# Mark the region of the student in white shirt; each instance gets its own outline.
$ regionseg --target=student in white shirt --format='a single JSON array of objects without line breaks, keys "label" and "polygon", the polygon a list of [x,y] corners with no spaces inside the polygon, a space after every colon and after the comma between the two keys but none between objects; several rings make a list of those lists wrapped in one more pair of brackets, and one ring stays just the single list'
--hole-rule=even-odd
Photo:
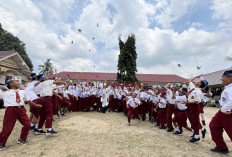
[{"label": "student in white shirt", "polygon": [[128,118],[128,122],[127,126],[130,126],[130,124],[132,113],[134,117],[140,120],[141,124],[142,123],[144,122],[140,119],[138,112],[138,106],[140,105],[140,101],[137,97],[136,99],[136,93],[132,93],[132,97],[129,97],[127,103],[128,112],[127,114]]},{"label": "student in white shirt", "polygon": [[228,147],[225,142],[223,138],[223,131],[225,130],[231,141],[232,139],[232,70],[227,70],[229,71],[225,71],[221,79],[222,80],[222,84],[226,87],[225,88],[222,93],[221,96],[219,103],[220,103],[220,108],[219,110],[212,119],[209,125],[212,138],[216,145],[217,146],[213,149],[211,149],[211,151],[219,153],[229,153]]},{"label": "student in white shirt", "polygon": [[[37,87],[41,92],[41,96],[40,94],[42,101],[41,100],[42,106],[42,111],[40,115],[40,117],[38,129],[41,134],[54,135],[59,133],[57,132],[52,129],[53,111],[52,96],[53,94],[57,94],[53,90],[53,84],[59,84],[64,82],[60,81],[48,80],[48,77],[44,76],[45,75],[40,75],[38,79],[42,81]],[[47,132],[44,132],[42,129],[42,128],[45,122],[45,127],[46,129],[47,127]],[[60,97],[58,95],[56,96]],[[46,124],[45,121],[45,119],[46,120]]]},{"label": "student in white shirt", "polygon": [[160,126],[160,129],[166,129],[165,125],[166,111],[166,105],[167,103],[165,99],[166,92],[164,91],[162,91],[160,95],[159,101],[157,102],[158,104],[156,108],[156,111],[158,107],[159,108],[157,117],[156,126]]},{"label": "student in white shirt", "polygon": [[200,130],[201,128],[202,136],[204,138],[206,133],[206,129],[201,127],[200,121],[200,117],[199,106],[203,98],[203,94],[201,90],[201,88],[204,88],[208,86],[208,82],[205,80],[200,80],[195,83],[193,83],[194,80],[201,77],[201,75],[199,75],[189,80],[188,92],[187,95],[188,105],[187,103],[188,108],[188,112],[189,116],[188,117],[190,121],[193,131],[193,135],[191,140],[189,141],[192,143],[194,143],[200,141],[199,129]]},{"label": "student in white shirt", "polygon": [[102,107],[101,108],[102,113],[106,113],[107,111],[108,106],[109,102],[108,104],[108,100],[105,93],[104,95],[103,93],[103,96],[101,98]]},{"label": "student in white shirt", "polygon": [[176,101],[176,106],[178,110],[177,111],[174,118],[173,119],[173,123],[176,129],[176,132],[172,133],[177,135],[179,134],[182,134],[183,130],[182,127],[184,127],[189,130],[191,131],[191,127],[190,129],[187,125],[187,118],[186,111],[187,107],[186,104],[187,98],[185,94],[186,94],[184,90],[182,89],[179,90],[179,94],[178,96],[174,96],[174,97]]},{"label": "student in white shirt", "polygon": [[6,82],[7,85],[10,90],[4,92],[0,91],[0,97],[4,102],[4,106],[6,107],[2,130],[0,134],[0,150],[2,150],[6,149],[5,145],[7,141],[7,140],[11,133],[14,127],[17,120],[23,125],[21,132],[20,138],[18,139],[17,143],[22,144],[28,144],[27,139],[28,134],[31,126],[30,121],[26,113],[26,109],[24,107],[25,103],[23,102],[27,101],[33,105],[38,107],[42,107],[41,105],[31,102],[28,96],[24,90],[19,90],[20,86],[20,83],[18,78],[14,77],[7,79]]}]

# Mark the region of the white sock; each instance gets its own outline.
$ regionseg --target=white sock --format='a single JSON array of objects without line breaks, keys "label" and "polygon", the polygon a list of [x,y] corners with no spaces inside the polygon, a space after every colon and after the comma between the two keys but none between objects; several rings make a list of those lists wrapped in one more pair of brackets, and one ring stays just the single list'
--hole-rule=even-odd
[{"label": "white sock", "polygon": [[31,123],[31,127],[33,127],[35,125]]},{"label": "white sock", "polygon": [[201,128],[201,131],[204,131],[205,129],[206,128]]},{"label": "white sock", "polygon": [[59,116],[60,115],[60,111],[58,111]]},{"label": "white sock", "polygon": [[194,138],[197,139],[199,138],[199,135],[194,135]]},{"label": "white sock", "polygon": [[180,132],[179,127],[176,127],[176,131]]},{"label": "white sock", "polygon": [[52,129],[53,128],[48,128],[48,131],[51,131]]},{"label": "white sock", "polygon": [[38,124],[37,125],[36,123],[35,128],[38,129]]},{"label": "white sock", "polygon": [[201,120],[204,121],[205,120],[204,115],[204,113],[200,113],[201,117]]},{"label": "white sock", "polygon": [[41,128],[37,129],[40,131],[43,129]]}]

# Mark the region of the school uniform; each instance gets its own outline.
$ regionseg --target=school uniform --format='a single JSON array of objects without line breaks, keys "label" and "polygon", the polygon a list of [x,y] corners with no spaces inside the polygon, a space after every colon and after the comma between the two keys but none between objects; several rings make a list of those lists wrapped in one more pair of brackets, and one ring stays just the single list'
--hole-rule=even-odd
[{"label": "school uniform", "polygon": [[[32,86],[27,87],[25,91],[29,97],[31,101],[35,103],[36,104],[41,104],[41,100],[37,95],[35,92],[36,87],[33,86],[35,85],[30,85]],[[41,109],[29,103],[30,109],[30,111],[36,118],[40,118],[39,117],[41,110]]]},{"label": "school uniform", "polygon": [[107,109],[109,102],[108,104],[108,100],[107,97],[101,97],[101,101],[102,105],[101,109],[102,113],[105,113]]},{"label": "school uniform", "polygon": [[216,145],[216,148],[224,150],[228,150],[228,147],[225,142],[223,138],[223,131],[225,130],[230,139],[232,140],[232,114],[226,114],[222,112],[228,112],[232,111],[232,84],[230,84],[226,86],[221,95],[220,101],[219,101],[221,108],[215,115],[212,119],[209,125],[212,138]]},{"label": "school uniform", "polygon": [[38,128],[41,129],[43,126],[46,119],[46,121],[45,128],[52,128],[53,112],[52,96],[53,94],[53,86],[52,86],[54,82],[53,80],[48,80],[41,83],[37,86],[40,89],[41,93],[41,100],[42,110],[40,116],[39,124]]},{"label": "school uniform", "polygon": [[145,121],[146,117],[146,104],[147,106],[146,97],[147,93],[143,92],[140,92],[139,97],[141,101],[141,105],[139,107],[139,111],[142,116],[142,117]]},{"label": "school uniform", "polygon": [[15,90],[11,89],[5,92],[0,91],[0,98],[3,99],[4,103],[4,105],[6,108],[4,117],[3,121],[3,125],[2,130],[0,134],[0,142],[1,146],[5,146],[6,143],[8,138],[10,135],[15,125],[17,119],[23,126],[23,127],[21,131],[20,139],[24,141],[26,141],[31,125],[30,126],[30,121],[26,113],[26,109],[24,107],[25,104],[24,101],[29,101],[29,97],[24,90]]},{"label": "school uniform", "polygon": [[151,115],[154,119],[155,121],[157,118],[159,108],[158,107],[156,111],[154,111],[155,107],[156,109],[157,103],[159,100],[159,95],[155,96],[157,95],[153,95],[151,98],[152,103],[153,105],[151,109]]},{"label": "school uniform", "polygon": [[[167,96],[166,94],[167,98],[167,103],[168,101],[167,105],[166,118],[167,126],[169,130],[167,131],[171,131],[174,130],[172,124],[172,115],[176,113],[176,111],[177,111],[175,107],[176,101],[176,100],[172,98],[173,96],[173,90],[172,92],[169,88],[167,91]],[[179,93],[175,93],[176,95]]]},{"label": "school uniform", "polygon": [[167,102],[166,102],[165,98],[159,98],[159,101],[163,103],[158,103],[159,111],[158,110],[157,121],[157,125],[160,125],[160,128],[165,128],[165,124],[166,112],[166,106]]},{"label": "school uniform", "polygon": [[203,128],[202,127],[200,121],[200,117],[199,119],[200,114],[199,110],[199,106],[201,102],[203,97],[203,93],[202,93],[200,88],[196,88],[194,84],[191,82],[190,81],[188,88],[188,92],[187,94],[188,98],[188,102],[198,102],[196,103],[188,103],[187,107],[188,113],[188,117],[190,121],[192,129],[194,130],[194,135],[197,136],[199,135],[199,129]]},{"label": "school uniform", "polygon": [[178,124],[178,128],[179,130],[177,131],[181,132],[183,131],[182,127],[187,127],[187,118],[186,111],[187,109],[186,104],[179,103],[183,101],[184,102],[188,101],[187,100],[187,98],[184,94],[183,96],[176,96],[177,109],[178,109],[176,113],[174,119],[173,117],[173,122],[176,122]]},{"label": "school uniform", "polygon": [[138,112],[138,105],[140,104],[140,100],[138,98],[134,98],[130,97],[127,102],[128,107],[129,106],[127,115],[128,117],[128,124],[130,124],[132,113],[134,117],[140,120],[140,118]]}]

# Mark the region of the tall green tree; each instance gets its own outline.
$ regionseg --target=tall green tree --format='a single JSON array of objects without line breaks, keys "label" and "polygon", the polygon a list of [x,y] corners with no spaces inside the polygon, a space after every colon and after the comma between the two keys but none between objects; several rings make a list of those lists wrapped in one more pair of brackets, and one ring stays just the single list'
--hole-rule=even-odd
[{"label": "tall green tree", "polygon": [[51,64],[49,60],[47,60],[47,61],[40,65],[39,66],[40,74],[44,74],[46,76],[51,74],[55,72],[54,65],[53,67],[52,62]]},{"label": "tall green tree", "polygon": [[137,58],[136,45],[135,47],[136,42],[135,35],[133,34],[131,35],[129,35],[127,41],[124,43],[119,37],[119,43],[120,53],[118,59],[118,66],[117,81],[121,83],[135,83],[140,81],[136,78],[137,66],[136,62]]},{"label": "tall green tree", "polygon": [[0,26],[0,51],[17,51],[22,58],[31,70],[33,70],[33,65],[31,60],[28,56],[26,52],[26,48],[24,43],[17,37],[3,29],[1,23]]}]

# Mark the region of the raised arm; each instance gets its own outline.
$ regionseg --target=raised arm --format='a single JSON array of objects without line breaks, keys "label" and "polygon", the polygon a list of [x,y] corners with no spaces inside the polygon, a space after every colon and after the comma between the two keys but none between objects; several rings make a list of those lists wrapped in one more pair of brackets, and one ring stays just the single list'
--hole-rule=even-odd
[{"label": "raised arm", "polygon": [[193,82],[196,78],[200,78],[202,76],[200,75],[194,77],[190,79],[189,78],[189,82]]}]

